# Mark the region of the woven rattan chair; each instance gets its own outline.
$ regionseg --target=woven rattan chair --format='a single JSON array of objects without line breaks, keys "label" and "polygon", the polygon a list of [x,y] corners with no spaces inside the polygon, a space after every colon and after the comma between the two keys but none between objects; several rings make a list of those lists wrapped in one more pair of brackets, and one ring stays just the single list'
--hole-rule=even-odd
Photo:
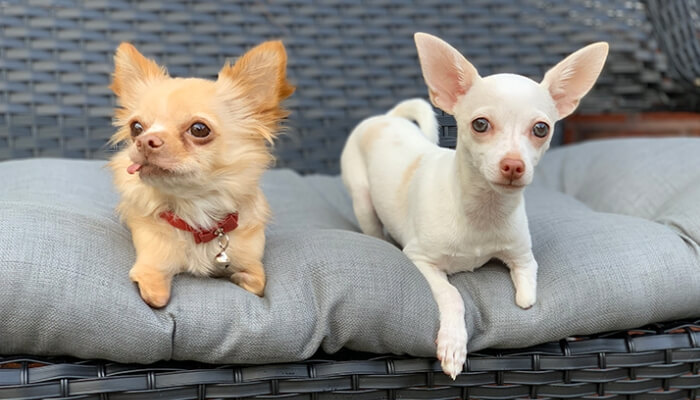
[{"label": "woven rattan chair", "polygon": [[[106,158],[111,150],[105,144],[113,132],[110,120],[115,102],[108,87],[112,53],[120,41],[132,41],[141,51],[167,65],[172,76],[214,77],[225,58],[235,56],[264,39],[283,38],[290,55],[289,75],[299,89],[290,101],[289,131],[276,146],[278,165],[306,173],[338,173],[338,157],[347,134],[360,119],[391,107],[398,99],[426,95],[411,37],[416,30],[434,33],[459,47],[484,75],[509,70],[540,79],[545,69],[564,55],[592,41],[606,40],[612,43],[608,64],[596,87],[578,110],[583,113],[698,110],[700,75],[700,7],[697,0],[600,1],[510,0],[427,0],[414,3],[391,0],[361,1],[335,0],[281,0],[263,4],[251,0],[226,2],[105,0],[0,0],[0,160],[30,157]],[[700,320],[656,324],[635,330],[560,340],[527,349],[471,353],[464,373],[454,381],[443,375],[436,360],[343,352],[298,363],[257,366],[162,363],[154,365],[125,365],[102,361],[36,357],[31,355],[0,355],[0,399],[151,399],[258,398],[313,399],[484,398],[603,398],[607,399],[700,398]],[[441,116],[442,144],[454,146],[455,128],[451,116]]]}]

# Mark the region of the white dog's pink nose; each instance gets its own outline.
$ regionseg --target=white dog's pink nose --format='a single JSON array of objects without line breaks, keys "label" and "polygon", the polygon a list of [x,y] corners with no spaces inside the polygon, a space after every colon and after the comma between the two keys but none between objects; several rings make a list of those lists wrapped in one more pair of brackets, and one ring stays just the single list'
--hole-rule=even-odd
[{"label": "white dog's pink nose", "polygon": [[518,179],[522,177],[525,171],[525,166],[522,160],[506,158],[500,162],[500,171],[503,177],[510,181]]}]

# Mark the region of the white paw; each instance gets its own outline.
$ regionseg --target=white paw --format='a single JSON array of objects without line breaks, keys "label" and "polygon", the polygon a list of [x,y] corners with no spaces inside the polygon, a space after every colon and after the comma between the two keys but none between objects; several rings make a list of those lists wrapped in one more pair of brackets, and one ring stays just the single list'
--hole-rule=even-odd
[{"label": "white paw", "polygon": [[528,289],[526,290],[522,289],[516,291],[516,304],[520,307],[524,309],[529,309],[535,304],[536,300],[536,291],[533,289]]},{"label": "white paw", "polygon": [[454,380],[458,374],[462,371],[466,359],[467,351],[467,332],[464,326],[459,327],[454,325],[448,326],[442,325],[439,331],[436,342],[437,346],[437,357],[441,362],[441,366],[444,373],[448,375]]}]

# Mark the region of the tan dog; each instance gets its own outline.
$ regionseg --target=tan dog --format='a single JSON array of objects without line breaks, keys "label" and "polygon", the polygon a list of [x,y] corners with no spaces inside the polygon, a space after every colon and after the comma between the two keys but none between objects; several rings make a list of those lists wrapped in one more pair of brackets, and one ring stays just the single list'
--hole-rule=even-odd
[{"label": "tan dog", "polygon": [[193,78],[171,78],[164,68],[140,54],[131,44],[122,43],[116,51],[114,77],[111,88],[117,96],[119,108],[115,110],[115,125],[119,128],[111,142],[127,144],[109,163],[121,198],[117,210],[132,232],[137,257],[129,276],[138,284],[141,296],[152,307],[163,307],[169,302],[172,277],[182,271],[196,275],[228,277],[247,291],[262,297],[265,285],[265,273],[261,262],[265,245],[265,226],[269,213],[268,204],[259,186],[259,179],[273,159],[268,146],[276,136],[280,121],[289,113],[279,104],[295,90],[286,80],[286,53],[281,41],[270,41],[257,46],[244,55],[232,66],[227,64],[222,68],[216,81]]}]

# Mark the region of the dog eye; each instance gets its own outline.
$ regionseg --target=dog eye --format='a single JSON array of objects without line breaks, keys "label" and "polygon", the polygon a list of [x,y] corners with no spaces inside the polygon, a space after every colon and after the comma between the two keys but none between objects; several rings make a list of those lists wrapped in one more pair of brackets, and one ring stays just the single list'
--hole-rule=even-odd
[{"label": "dog eye", "polygon": [[546,137],[549,131],[549,127],[546,123],[542,122],[538,122],[533,126],[532,130],[533,134],[537,137],[542,138]]},{"label": "dog eye", "polygon": [[137,121],[135,121],[130,124],[131,137],[135,137],[142,133],[144,129],[143,130],[143,126]]},{"label": "dog eye", "polygon": [[210,130],[208,126],[202,123],[198,122],[196,122],[188,130],[191,135],[198,138],[203,138],[209,135],[210,134]]},{"label": "dog eye", "polygon": [[473,121],[472,122],[472,128],[477,132],[482,133],[488,130],[490,126],[490,124],[488,120],[484,118],[478,118]]}]

